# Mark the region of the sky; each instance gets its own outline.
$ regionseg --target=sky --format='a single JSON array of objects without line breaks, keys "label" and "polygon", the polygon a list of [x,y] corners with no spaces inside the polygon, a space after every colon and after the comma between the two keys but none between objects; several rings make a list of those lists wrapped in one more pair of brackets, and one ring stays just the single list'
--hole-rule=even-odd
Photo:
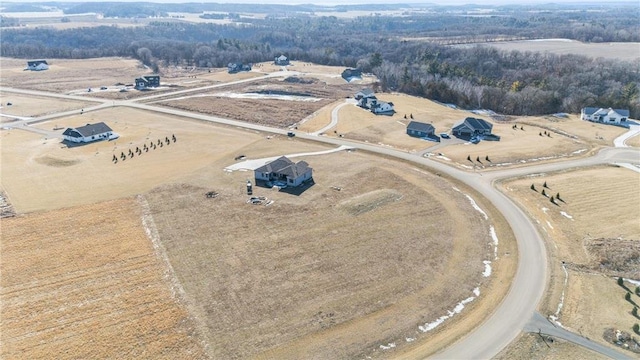
[{"label": "sky", "polygon": [[[164,3],[183,3],[187,2],[216,3],[259,4],[285,4],[289,5],[306,4],[331,5],[375,4],[391,4],[396,3],[419,4],[458,5],[471,4],[485,5],[526,4],[556,3],[560,4],[581,3],[602,3],[602,0],[342,0],[261,0],[214,0],[210,1],[206,0],[59,0],[62,2],[141,2]],[[4,3],[21,2],[19,3],[27,2],[34,3],[50,1],[52,0],[9,0]],[[622,0],[618,2],[632,2],[638,0]]]}]

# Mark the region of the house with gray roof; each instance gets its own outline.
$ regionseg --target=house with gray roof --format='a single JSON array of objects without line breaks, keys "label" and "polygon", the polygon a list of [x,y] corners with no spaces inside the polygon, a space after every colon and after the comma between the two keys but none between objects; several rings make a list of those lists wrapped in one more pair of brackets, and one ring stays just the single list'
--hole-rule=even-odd
[{"label": "house with gray roof", "polygon": [[23,70],[40,71],[41,71],[49,69],[49,66],[46,60],[42,59],[38,60],[31,60],[27,61],[27,67]]},{"label": "house with gray roof", "polygon": [[581,110],[581,119],[584,120],[608,124],[626,125],[630,114],[628,109],[597,108],[593,107],[586,107]]},{"label": "house with gray roof", "polygon": [[499,140],[500,137],[491,133],[493,125],[486,120],[470,117],[468,117],[454,125],[452,129],[452,134],[457,137],[463,139],[468,140],[472,138],[491,140]]},{"label": "house with gray roof", "polygon": [[440,138],[435,134],[435,129],[433,125],[416,121],[412,121],[407,125],[406,132],[409,136],[421,138],[433,141],[440,142]]},{"label": "house with gray roof", "polygon": [[93,124],[87,124],[87,125],[75,128],[69,127],[62,133],[64,140],[76,143],[87,143],[95,141],[116,139],[120,136],[113,131],[110,127],[103,122]]},{"label": "house with gray roof", "polygon": [[303,161],[295,163],[286,157],[282,156],[254,170],[256,184],[263,183],[275,183],[280,182],[292,187],[298,186],[312,178],[312,169],[307,162]]}]

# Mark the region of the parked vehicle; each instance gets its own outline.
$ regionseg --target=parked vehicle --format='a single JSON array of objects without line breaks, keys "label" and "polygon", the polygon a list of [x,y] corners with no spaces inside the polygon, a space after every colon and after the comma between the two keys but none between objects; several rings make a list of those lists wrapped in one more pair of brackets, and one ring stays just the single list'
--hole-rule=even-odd
[{"label": "parked vehicle", "polygon": [[450,137],[450,135],[446,133],[442,133],[441,132],[440,137],[447,139],[451,138]]},{"label": "parked vehicle", "polygon": [[289,137],[294,137],[295,135],[295,133],[293,132],[288,132],[287,135]]}]

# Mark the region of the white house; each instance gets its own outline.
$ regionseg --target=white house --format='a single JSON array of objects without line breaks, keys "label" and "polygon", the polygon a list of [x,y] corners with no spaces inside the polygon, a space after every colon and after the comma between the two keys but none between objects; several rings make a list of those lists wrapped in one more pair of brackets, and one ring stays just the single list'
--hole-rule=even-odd
[{"label": "white house", "polygon": [[283,156],[254,170],[256,182],[260,181],[269,182],[282,182],[291,187],[295,187],[312,178],[312,170],[306,162],[302,161],[295,163],[286,157]]},{"label": "white house", "polygon": [[394,108],[394,104],[391,102],[378,101],[371,107],[371,111],[375,114],[392,114],[395,112]]},{"label": "white house", "polygon": [[27,61],[27,67],[23,70],[40,71],[50,69],[46,60],[29,60],[31,61]]},{"label": "white house", "polygon": [[88,124],[84,126],[76,128],[67,128],[63,133],[64,140],[76,143],[85,143],[102,140],[110,140],[118,138],[120,136],[103,122],[93,124]]},{"label": "white house", "polygon": [[357,92],[354,96],[354,98],[357,100],[365,99],[366,98],[375,98],[375,94],[374,91],[368,88],[367,88]]},{"label": "white house", "polygon": [[280,56],[275,58],[274,61],[275,65],[286,66],[284,65],[289,65],[290,63],[289,59],[284,55],[280,55]]},{"label": "white house", "polygon": [[626,125],[629,115],[629,110],[625,109],[621,109],[586,107],[581,110],[581,119],[594,122],[598,122],[608,124],[617,124]]}]

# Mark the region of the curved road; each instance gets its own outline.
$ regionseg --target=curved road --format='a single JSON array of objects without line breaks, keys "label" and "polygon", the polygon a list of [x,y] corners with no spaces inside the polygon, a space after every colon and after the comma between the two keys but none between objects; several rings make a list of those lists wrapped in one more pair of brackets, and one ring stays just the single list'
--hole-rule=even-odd
[{"label": "curved road", "polygon": [[[350,141],[340,138],[323,137],[312,134],[297,134],[301,138],[341,146],[345,146],[394,157],[427,166],[438,172],[443,173],[467,184],[489,200],[504,216],[516,236],[520,260],[514,280],[508,293],[492,314],[477,328],[464,337],[433,357],[437,359],[453,359],[490,358],[496,355],[514,339],[534,316],[538,304],[545,290],[547,277],[547,258],[544,242],[535,225],[517,205],[493,186],[494,180],[534,173],[548,172],[577,167],[609,163],[629,163],[640,165],[640,151],[628,148],[606,148],[593,157],[482,173],[469,173],[429,159],[393,149]],[[279,129],[174,109],[157,107],[133,102],[141,99],[128,101],[105,101],[92,108],[97,109],[109,106],[126,106],[188,118],[218,123],[236,127],[286,135],[287,130]],[[422,358],[429,350],[419,345],[405,355],[410,358]],[[52,115],[18,123],[40,122],[57,116]],[[165,97],[185,92],[185,90],[161,94]],[[13,122],[9,127],[28,128],[23,126],[15,126]],[[240,81],[247,82],[261,78],[254,78]],[[147,101],[155,96],[143,98]],[[198,90],[189,88],[188,92]],[[27,94],[31,91],[19,91]],[[57,97],[67,97],[59,95],[52,94]]]}]

